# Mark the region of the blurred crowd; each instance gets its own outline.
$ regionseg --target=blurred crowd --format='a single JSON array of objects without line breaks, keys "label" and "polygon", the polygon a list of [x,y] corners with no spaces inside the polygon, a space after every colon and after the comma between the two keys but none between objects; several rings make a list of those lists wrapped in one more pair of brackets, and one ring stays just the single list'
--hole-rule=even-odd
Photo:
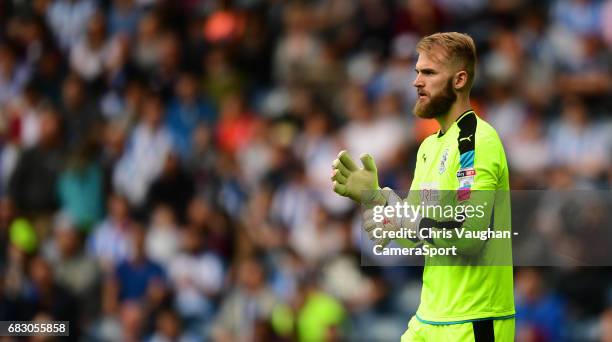
[{"label": "blurred crowd", "polygon": [[[418,305],[421,273],[420,268],[360,267],[361,240],[358,207],[331,192],[331,162],[342,148],[355,156],[369,151],[377,160],[381,184],[397,189],[409,189],[418,143],[437,130],[437,123],[413,117],[415,45],[422,36],[442,30],[470,33],[477,45],[479,62],[472,97],[473,108],[497,129],[506,147],[513,189],[610,189],[612,177],[612,0],[528,0],[323,0],[301,1],[263,0],[7,0],[0,3],[0,320],[70,320],[71,339],[99,341],[248,341],[397,340]],[[612,341],[612,273],[607,269],[516,268],[517,334],[519,341]]]}]

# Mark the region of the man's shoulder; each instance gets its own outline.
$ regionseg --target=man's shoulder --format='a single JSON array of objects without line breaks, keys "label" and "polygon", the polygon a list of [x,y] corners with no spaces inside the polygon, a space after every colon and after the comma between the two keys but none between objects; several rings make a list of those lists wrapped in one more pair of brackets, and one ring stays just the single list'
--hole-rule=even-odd
[{"label": "man's shoulder", "polygon": [[488,122],[479,116],[476,116],[477,120],[476,131],[477,138],[483,139],[488,142],[502,142],[495,128]]},{"label": "man's shoulder", "polygon": [[422,141],[420,145],[421,146],[427,145],[428,144],[436,140],[438,133],[436,132],[431,134],[424,139]]},{"label": "man's shoulder", "polygon": [[426,137],[420,144],[419,147],[421,149],[426,147],[432,143],[435,142],[439,133],[437,132],[435,132]]}]

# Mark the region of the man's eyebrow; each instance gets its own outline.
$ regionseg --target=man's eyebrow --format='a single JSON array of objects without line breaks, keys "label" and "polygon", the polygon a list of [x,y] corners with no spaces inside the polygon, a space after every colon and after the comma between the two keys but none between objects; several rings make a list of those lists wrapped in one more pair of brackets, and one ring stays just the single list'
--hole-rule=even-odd
[{"label": "man's eyebrow", "polygon": [[435,73],[436,71],[434,69],[430,68],[424,68],[420,69],[418,68],[413,69],[417,72],[422,72]]}]

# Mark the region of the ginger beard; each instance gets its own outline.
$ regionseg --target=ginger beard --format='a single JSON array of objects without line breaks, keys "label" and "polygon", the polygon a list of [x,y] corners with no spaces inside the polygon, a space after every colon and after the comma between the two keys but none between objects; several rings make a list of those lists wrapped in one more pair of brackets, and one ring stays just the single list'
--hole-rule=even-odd
[{"label": "ginger beard", "polygon": [[417,101],[414,106],[413,111],[414,115],[421,118],[428,119],[436,118],[447,113],[457,98],[457,94],[453,91],[452,82],[452,77],[448,79],[445,88],[438,94],[429,97],[429,100],[420,101],[417,97]]}]

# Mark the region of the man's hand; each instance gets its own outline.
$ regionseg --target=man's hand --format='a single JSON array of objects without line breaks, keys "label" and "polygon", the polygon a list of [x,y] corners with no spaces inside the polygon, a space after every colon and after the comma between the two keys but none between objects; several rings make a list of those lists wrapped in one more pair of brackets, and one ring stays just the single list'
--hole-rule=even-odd
[{"label": "man's hand", "polygon": [[[373,241],[375,245],[379,245],[384,247],[395,238],[389,238],[390,235],[402,229],[411,230],[413,238],[406,238],[411,244],[419,244],[421,239],[418,236],[418,227],[420,223],[420,218],[412,220],[406,217],[398,216],[395,210],[390,217],[386,217],[383,213],[381,222],[374,221],[374,208],[368,208],[363,211],[362,217],[364,230],[368,234],[368,238]],[[386,200],[387,205],[393,207],[404,202],[398,195],[389,188],[385,187],[380,192]]]},{"label": "man's hand", "polygon": [[[358,168],[347,152],[344,150],[338,154],[338,158],[333,161],[332,166],[332,172],[333,190],[337,193],[342,196],[348,197],[359,203],[368,205],[377,204],[384,204],[385,200],[379,192],[378,178],[376,166],[374,160],[370,154],[363,154],[360,159],[364,167],[363,169]],[[364,194],[369,198],[361,198]]]},{"label": "man's hand", "polygon": [[[379,245],[385,247],[391,240],[390,238],[383,236],[389,232],[400,230],[393,221],[386,218],[381,222],[377,222],[374,220],[373,209],[364,209],[362,217],[363,223],[363,227],[368,236],[369,239],[374,242],[375,245]],[[379,228],[377,232],[374,231]]]}]

